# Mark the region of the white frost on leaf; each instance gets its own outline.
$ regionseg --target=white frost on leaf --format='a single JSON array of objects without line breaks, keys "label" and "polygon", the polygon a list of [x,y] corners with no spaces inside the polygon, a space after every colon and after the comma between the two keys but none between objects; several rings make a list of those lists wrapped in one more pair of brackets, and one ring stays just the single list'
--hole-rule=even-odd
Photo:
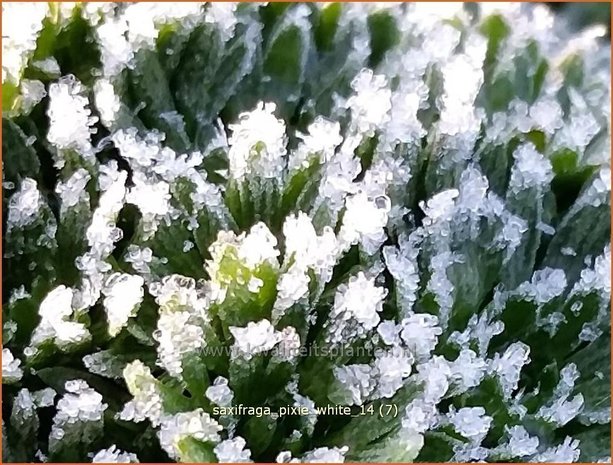
[{"label": "white frost on leaf", "polygon": [[118,449],[116,445],[113,445],[106,449],[102,449],[93,455],[92,463],[138,463],[139,461],[136,455],[132,453],[122,451]]},{"label": "white frost on leaf", "polygon": [[94,439],[96,435],[101,434],[104,422],[103,415],[107,407],[101,395],[89,386],[85,381],[77,379],[65,383],[66,394],[57,402],[57,412],[54,418],[49,440],[49,450],[53,452],[70,444],[77,444],[83,438],[90,440]]},{"label": "white frost on leaf", "polygon": [[[92,127],[98,120],[88,107],[89,101],[85,94],[86,89],[75,77],[70,75],[62,78],[49,86],[49,106],[47,113],[49,120],[49,131],[47,135],[48,141],[62,151],[73,150],[90,162],[94,162],[95,158],[93,149],[90,139],[91,134],[95,131]],[[55,161],[55,166],[60,169],[64,167],[66,161],[64,153],[59,153]]]},{"label": "white frost on leaf", "polygon": [[102,292],[105,296],[103,303],[107,316],[109,334],[114,337],[127,325],[129,318],[135,316],[144,296],[144,279],[140,276],[123,273],[114,273],[107,278]]},{"label": "white frost on leaf", "polygon": [[214,451],[219,463],[239,463],[252,462],[250,449],[246,448],[246,442],[244,438],[238,436],[231,439],[226,439],[215,446]]},{"label": "white frost on leaf", "polygon": [[126,404],[118,415],[119,418],[126,421],[141,422],[148,418],[153,426],[159,425],[162,415],[162,398],[160,388],[157,381],[153,376],[150,369],[139,360],[135,360],[124,368],[123,375],[129,391],[134,398]]},{"label": "white frost on leaf", "polygon": [[7,348],[2,348],[2,377],[3,383],[13,383],[18,381],[22,378],[23,374],[23,370],[19,367],[21,363],[19,359],[14,357],[10,350]]},{"label": "white frost on leaf", "polygon": [[423,362],[428,360],[438,341],[438,336],[442,335],[442,329],[439,325],[438,318],[434,315],[418,313],[411,313],[400,323],[401,329],[400,336],[407,346],[418,362]]},{"label": "white frost on leaf", "polygon": [[228,384],[228,380],[222,376],[218,376],[214,381],[212,385],[208,387],[205,393],[206,397],[212,402],[217,405],[223,407],[229,407],[232,403],[234,395],[231,389]]},{"label": "white frost on leaf", "polygon": [[182,412],[172,415],[167,416],[162,419],[160,428],[158,435],[162,448],[168,453],[171,458],[178,459],[182,456],[179,447],[181,440],[188,438],[192,438],[202,442],[207,442],[218,443],[220,439],[219,433],[223,428],[208,414],[201,409],[197,409],[189,412]]},{"label": "white frost on leaf", "polygon": [[531,459],[536,462],[547,463],[570,463],[575,462],[579,459],[580,453],[579,444],[579,440],[575,440],[570,437],[566,437],[563,443],[549,448],[538,454]]},{"label": "white frost on leaf", "polygon": [[21,77],[22,72],[27,63],[29,56],[35,49],[38,36],[43,27],[43,21],[49,10],[49,6],[45,3],[18,3],[8,2],[2,4],[2,82],[8,82],[17,83]]},{"label": "white frost on leaf", "polygon": [[352,123],[356,132],[368,136],[372,136],[379,127],[389,120],[391,107],[391,91],[388,86],[387,78],[383,75],[375,75],[371,69],[362,69],[352,81],[351,86],[355,93],[349,97],[344,106],[351,110],[352,118]]},{"label": "white frost on leaf", "polygon": [[539,192],[553,180],[553,169],[550,161],[536,150],[535,145],[528,143],[520,146],[514,151],[513,155],[515,159],[515,163],[512,168],[509,184],[509,191],[516,194],[525,189],[536,188]]},{"label": "white frost on leaf", "polygon": [[265,103],[260,102],[253,111],[239,114],[239,122],[228,126],[232,133],[229,140],[230,150],[228,155],[229,161],[229,173],[233,179],[242,180],[246,177],[252,178],[257,177],[268,179],[277,179],[281,177],[284,166],[283,158],[286,153],[285,123],[273,115],[277,106],[273,103]]},{"label": "white frost on leaf", "polygon": [[61,285],[52,290],[44,299],[41,303],[39,310],[40,322],[32,334],[31,345],[37,347],[47,340],[51,340],[61,349],[68,349],[71,345],[83,343],[91,337],[89,332],[83,323],[71,320],[75,317],[75,310],[73,307],[73,300],[74,292],[72,288]]},{"label": "white frost on leaf", "polygon": [[276,330],[269,320],[264,319],[258,322],[249,322],[246,327],[242,327],[230,326],[229,329],[234,339],[232,354],[239,357],[249,360],[254,356],[275,348],[275,355],[281,360],[290,360],[297,355],[297,350],[300,346],[300,338],[293,327],[287,327],[280,331]]},{"label": "white frost on leaf", "polygon": [[38,189],[37,182],[30,178],[25,178],[21,183],[20,189],[10,197],[8,208],[7,231],[17,228],[24,228],[34,223],[39,216],[43,202],[40,191]]},{"label": "white frost on leaf", "polygon": [[520,377],[520,373],[523,366],[530,362],[529,356],[530,350],[529,346],[521,342],[514,342],[508,347],[502,355],[497,353],[489,364],[488,371],[497,376],[505,398],[510,398],[511,394],[517,389]]},{"label": "white frost on leaf", "polygon": [[487,434],[494,419],[487,415],[483,407],[465,407],[456,411],[453,407],[447,415],[456,432],[460,434],[469,440],[474,444],[480,444]]},{"label": "white frost on leaf", "polygon": [[360,243],[367,254],[373,255],[387,238],[384,228],[387,224],[388,216],[391,206],[390,199],[383,195],[376,198],[372,199],[364,193],[358,193],[347,198],[345,204],[346,209],[344,214],[341,228],[339,234],[339,240],[343,246],[347,249],[352,245]]},{"label": "white frost on leaf", "polygon": [[379,314],[383,308],[383,301],[387,293],[386,288],[375,286],[375,278],[369,278],[362,271],[355,276],[351,277],[347,284],[340,285],[335,295],[334,303],[330,313],[330,317],[325,326],[326,330],[326,340],[333,345],[341,344],[349,341],[366,337],[367,333],[378,325],[380,318]]},{"label": "white frost on leaf", "polygon": [[505,428],[509,437],[509,441],[506,447],[508,454],[512,457],[516,457],[521,458],[529,456],[537,452],[539,444],[539,438],[535,436],[531,436],[523,426],[519,425],[520,426],[507,427]]}]

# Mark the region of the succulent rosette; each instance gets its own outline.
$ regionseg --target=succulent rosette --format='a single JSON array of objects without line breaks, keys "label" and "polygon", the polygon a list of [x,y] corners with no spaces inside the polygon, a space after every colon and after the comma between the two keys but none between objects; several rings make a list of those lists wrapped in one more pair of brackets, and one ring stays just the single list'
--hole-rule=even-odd
[{"label": "succulent rosette", "polygon": [[3,8],[3,352],[3,460],[7,462],[251,462],[446,462],[586,462],[610,459],[610,46],[601,25],[573,31],[543,5],[502,4],[68,3],[4,3]]}]

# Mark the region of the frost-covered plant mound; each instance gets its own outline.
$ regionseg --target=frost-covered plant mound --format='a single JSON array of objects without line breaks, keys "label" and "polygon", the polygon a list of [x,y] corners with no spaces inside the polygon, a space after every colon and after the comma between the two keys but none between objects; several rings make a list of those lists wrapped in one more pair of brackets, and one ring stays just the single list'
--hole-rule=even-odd
[{"label": "frost-covered plant mound", "polygon": [[332,4],[3,4],[3,455],[5,461],[406,461],[596,461],[610,456],[610,51],[599,26],[572,36],[545,8],[526,5]]}]

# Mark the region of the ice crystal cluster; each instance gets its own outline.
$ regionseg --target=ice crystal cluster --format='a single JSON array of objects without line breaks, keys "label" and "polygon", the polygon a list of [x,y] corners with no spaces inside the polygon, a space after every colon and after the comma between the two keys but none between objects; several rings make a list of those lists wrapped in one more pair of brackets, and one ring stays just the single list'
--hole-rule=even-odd
[{"label": "ice crystal cluster", "polygon": [[608,461],[610,456],[610,48],[602,25],[574,32],[543,5],[500,4],[66,3],[3,3],[3,114],[3,459],[15,462],[242,462],[443,461],[538,462]]}]

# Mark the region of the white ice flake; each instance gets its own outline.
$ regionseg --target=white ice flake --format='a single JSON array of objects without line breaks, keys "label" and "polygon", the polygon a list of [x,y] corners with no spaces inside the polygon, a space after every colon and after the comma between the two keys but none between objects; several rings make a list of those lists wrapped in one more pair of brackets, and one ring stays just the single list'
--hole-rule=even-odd
[{"label": "white ice flake", "polygon": [[511,457],[516,457],[520,458],[529,456],[537,452],[539,444],[539,439],[535,436],[531,436],[523,426],[514,426],[512,427],[507,427],[506,430],[509,436],[509,440],[507,448],[508,452]]},{"label": "white ice flake", "polygon": [[277,285],[278,294],[273,312],[274,318],[282,315],[285,310],[308,294],[311,279],[308,272],[310,270],[314,271],[320,290],[328,282],[332,275],[332,270],[340,255],[340,249],[334,231],[329,227],[324,227],[321,235],[317,234],[309,216],[302,212],[288,216],[283,224],[283,233],[285,237],[285,264],[291,264],[286,272],[281,275]]},{"label": "white ice flake", "polygon": [[139,209],[142,215],[142,223],[145,237],[151,237],[157,230],[161,220],[169,214],[171,209],[170,202],[171,197],[170,190],[170,185],[164,181],[155,181],[138,172],[134,174],[133,178],[134,186],[130,188],[126,196],[126,202],[136,205]]},{"label": "white ice flake", "polygon": [[563,293],[567,285],[566,277],[564,271],[560,269],[554,269],[546,267],[541,270],[535,271],[530,281],[521,284],[514,293],[518,295],[534,302],[539,305],[545,304]]},{"label": "white ice flake", "polygon": [[442,329],[438,324],[438,317],[428,314],[410,313],[400,324],[401,328],[400,336],[407,346],[418,362],[423,362],[427,360],[434,349],[438,341],[438,336],[442,335]]},{"label": "white ice flake", "polygon": [[427,404],[431,403],[436,404],[440,401],[447,392],[450,386],[450,380],[452,373],[448,361],[441,356],[435,355],[426,362],[417,366],[418,375],[417,379],[423,382],[423,390],[422,397]]},{"label": "white ice flake", "polygon": [[295,460],[295,462],[314,463],[344,463],[345,455],[348,451],[348,446],[338,448],[339,447],[334,447],[330,448],[326,447],[315,449],[304,454],[300,460]]},{"label": "white ice flake", "polygon": [[136,455],[132,453],[120,451],[115,444],[106,449],[102,449],[95,454],[92,459],[92,463],[138,463],[139,461]]},{"label": "white ice flake", "polygon": [[537,416],[560,427],[566,424],[580,413],[583,407],[584,401],[583,395],[580,393],[569,399],[574,388],[576,380],[579,378],[579,371],[574,363],[570,363],[560,371],[560,380],[554,391],[552,399],[548,404],[541,407],[537,413]]},{"label": "white ice flake", "polygon": [[121,273],[114,273],[107,278],[102,292],[105,296],[103,303],[106,312],[109,325],[108,329],[110,336],[116,336],[122,328],[126,326],[129,318],[135,316],[139,306],[143,299],[144,295],[143,285],[145,280],[140,276]]},{"label": "white ice flake", "polygon": [[39,310],[40,322],[32,334],[31,345],[36,347],[46,340],[52,340],[61,349],[65,349],[74,344],[78,344],[84,342],[90,338],[90,334],[84,324],[70,319],[74,318],[75,310],[72,305],[74,292],[73,289],[60,285],[51,291],[42,301]]},{"label": "white ice flake", "polygon": [[150,369],[139,360],[135,360],[124,368],[123,375],[129,391],[134,398],[126,404],[118,415],[120,419],[128,421],[140,422],[149,419],[154,427],[159,425],[162,414],[162,401],[161,392],[157,381],[151,373]]},{"label": "white ice flake", "polygon": [[465,407],[456,411],[453,407],[447,415],[456,432],[460,434],[469,440],[474,444],[480,444],[489,431],[493,418],[487,415],[483,407]]},{"label": "white ice flake", "polygon": [[391,90],[389,89],[387,80],[384,75],[375,75],[371,69],[362,69],[352,81],[351,86],[355,93],[346,102],[345,107],[351,109],[352,117],[352,123],[358,133],[372,136],[378,128],[388,121],[391,108]]},{"label": "white ice flake", "polygon": [[18,381],[22,378],[23,374],[23,370],[19,367],[21,363],[19,359],[14,357],[10,350],[7,348],[2,348],[2,379],[3,383],[13,383]]},{"label": "white ice flake", "polygon": [[536,462],[547,463],[569,463],[576,462],[579,458],[580,454],[579,445],[579,440],[575,440],[570,437],[566,437],[563,443],[556,446],[551,447],[536,455],[531,459]]},{"label": "white ice flake", "polygon": [[400,238],[398,247],[388,246],[383,247],[382,252],[387,269],[393,277],[396,286],[397,298],[398,304],[403,316],[407,315],[412,309],[414,303],[417,299],[417,294],[419,283],[419,276],[417,266],[417,257],[419,250],[408,241],[405,241]]},{"label": "white ice flake", "polygon": [[226,407],[231,405],[234,394],[228,384],[228,380],[224,377],[218,376],[214,381],[213,385],[209,386],[206,391],[205,394],[208,399],[215,404],[222,407]]},{"label": "white ice flake", "polygon": [[100,115],[101,121],[105,126],[110,127],[112,126],[121,107],[121,103],[112,83],[109,79],[101,78],[94,83],[94,95],[96,106]]},{"label": "white ice flake", "polygon": [[469,349],[465,348],[461,350],[459,355],[450,365],[454,394],[461,394],[480,384],[486,372],[487,366],[485,359],[478,357],[476,353]]},{"label": "white ice flake", "polygon": [[89,386],[85,381],[77,379],[65,382],[66,394],[57,402],[57,412],[54,418],[49,440],[49,448],[51,452],[72,443],[76,445],[81,437],[92,438],[103,431],[103,414],[107,407],[101,395]]},{"label": "white ice flake", "polygon": [[530,361],[529,357],[530,349],[527,345],[521,342],[513,342],[501,356],[498,352],[490,362],[489,367],[490,372],[497,375],[503,392],[506,398],[510,398],[511,394],[517,389],[520,377],[521,369]]},{"label": "white ice flake", "polygon": [[[86,90],[74,76],[66,76],[49,86],[49,106],[47,113],[49,120],[49,131],[47,135],[48,140],[61,150],[73,150],[91,162],[95,161],[93,149],[90,139],[91,134],[95,131],[92,127],[97,121],[97,117],[93,116],[88,106],[89,102],[85,94]],[[60,154],[55,161],[56,167],[62,169],[65,163],[64,155]]]},{"label": "white ice flake", "polygon": [[268,179],[277,179],[281,176],[284,165],[283,158],[286,153],[285,123],[274,116],[276,105],[272,103],[265,103],[260,102],[252,112],[242,113],[239,117],[239,122],[228,126],[232,133],[229,140],[230,148],[228,156],[230,164],[229,171],[233,179],[243,180],[247,174],[251,177],[260,177]]},{"label": "white ice flake", "polygon": [[586,294],[595,291],[601,294],[604,299],[610,299],[611,289],[611,248],[609,243],[605,248],[602,254],[595,259],[593,268],[587,268],[581,271],[581,275],[579,280],[572,289],[571,294]]},{"label": "white ice flake", "polygon": [[548,159],[538,152],[533,144],[529,143],[520,146],[514,151],[513,155],[515,159],[515,163],[511,171],[511,175],[509,183],[509,191],[516,194],[525,189],[534,188],[539,192],[553,180],[553,171],[551,163]]},{"label": "white ice flake", "polygon": [[455,137],[446,139],[448,144],[453,141],[453,148],[459,150],[462,157],[467,157],[476,139],[481,123],[481,117],[474,105],[475,98],[483,82],[483,71],[482,67],[486,49],[486,41],[481,37],[472,36],[465,45],[465,53],[456,55],[449,59],[444,65],[442,70],[444,91],[441,101],[442,109],[440,119],[438,124],[439,130],[442,134]]},{"label": "white ice flake", "polygon": [[204,18],[206,22],[216,25],[222,33],[223,39],[227,40],[232,37],[237,22],[236,11],[238,3],[234,2],[210,2],[207,6],[206,13]]},{"label": "white ice flake", "polygon": [[75,206],[82,201],[88,204],[89,202],[89,195],[86,189],[86,187],[92,177],[85,169],[79,168],[70,176],[66,182],[58,181],[56,188],[56,193],[60,196],[62,213],[68,209]]},{"label": "white ice flake", "polygon": [[311,157],[318,156],[319,163],[323,164],[328,162],[333,156],[336,148],[342,142],[343,138],[340,133],[340,124],[319,116],[307,127],[307,133],[296,135],[302,140],[297,149],[291,152],[288,162],[288,169],[295,170],[308,167]]},{"label": "white ice flake", "polygon": [[375,374],[373,370],[369,365],[363,364],[354,364],[334,367],[334,375],[340,389],[345,392],[341,394],[335,393],[335,397],[339,397],[338,401],[345,405],[362,405],[367,398],[373,393],[376,386]]},{"label": "white ice flake", "polygon": [[368,278],[363,272],[359,272],[357,276],[352,276],[347,284],[340,285],[336,293],[333,307],[330,313],[330,322],[326,324],[326,340],[335,345],[351,340],[366,337],[366,332],[376,327],[380,320],[379,314],[383,308],[383,300],[387,293],[386,288],[375,286],[375,278]]},{"label": "white ice flake", "polygon": [[358,193],[347,198],[345,204],[346,210],[344,214],[341,228],[339,234],[339,240],[347,250],[353,244],[360,243],[363,247],[366,253],[371,255],[375,253],[387,237],[384,228],[387,224],[389,211],[391,207],[389,198],[383,195],[371,200],[365,193]]},{"label": "white ice flake", "polygon": [[377,375],[377,395],[384,398],[391,398],[403,385],[405,379],[411,374],[411,366],[413,362],[413,358],[408,354],[403,351],[398,351],[392,350],[387,353],[377,356],[374,362],[374,368]]},{"label": "white ice flake", "polygon": [[118,379],[122,378],[123,369],[125,368],[126,364],[125,362],[118,359],[117,354],[110,350],[102,350],[100,351],[85,355],[82,360],[84,365],[91,373],[110,378]]},{"label": "white ice flake", "polygon": [[36,181],[30,178],[25,178],[21,183],[20,189],[10,197],[8,208],[7,228],[8,232],[15,228],[24,228],[34,223],[39,216],[43,203],[40,191],[38,189]]},{"label": "white ice flake", "polygon": [[245,447],[247,442],[242,437],[237,436],[233,438],[225,440],[215,446],[214,451],[219,463],[235,463],[252,462],[251,457],[251,453],[249,449]]},{"label": "white ice flake", "polygon": [[[297,335],[294,329],[290,327],[286,328],[282,331],[276,331],[269,320],[264,319],[258,322],[249,322],[245,328],[232,326],[228,327],[235,340],[233,348],[233,353],[242,357],[248,360],[256,355],[270,350],[280,343],[279,354],[282,358],[288,358],[291,354],[293,348],[295,349]],[[297,341],[299,346],[299,338]]]},{"label": "white ice flake", "polygon": [[49,10],[49,6],[45,3],[28,3],[24,4],[8,2],[2,4],[2,82],[9,81],[13,83],[18,82],[31,52],[35,51],[38,34],[43,29],[43,21]]},{"label": "white ice flake", "polygon": [[205,346],[204,329],[204,324],[209,321],[206,312],[208,301],[201,293],[193,279],[177,275],[171,275],[164,278],[161,283],[152,283],[149,287],[151,293],[160,307],[157,328],[153,335],[158,344],[157,348],[160,366],[164,367],[171,375],[180,377],[183,370],[182,367],[183,357]]},{"label": "white ice flake", "polygon": [[44,84],[38,80],[22,79],[20,85],[21,99],[21,112],[28,114],[47,94]]},{"label": "white ice flake", "polygon": [[201,409],[197,409],[189,412],[181,412],[174,415],[167,416],[162,419],[161,425],[158,435],[162,448],[168,453],[171,458],[178,459],[182,456],[179,447],[180,441],[186,438],[193,438],[199,441],[206,442],[218,443],[220,439],[219,433],[223,428],[208,414]]}]

